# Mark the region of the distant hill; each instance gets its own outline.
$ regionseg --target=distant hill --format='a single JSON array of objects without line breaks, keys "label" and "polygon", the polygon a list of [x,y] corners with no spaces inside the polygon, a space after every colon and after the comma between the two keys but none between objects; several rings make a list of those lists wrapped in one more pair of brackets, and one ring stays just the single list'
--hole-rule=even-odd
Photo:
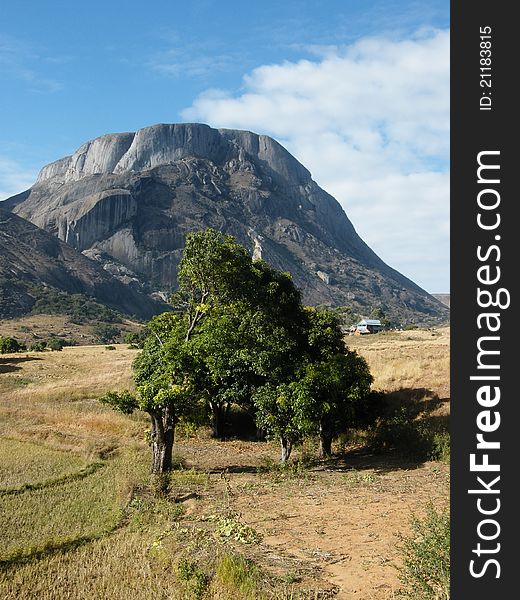
[{"label": "distant hill", "polygon": [[448,307],[450,307],[450,294],[432,294],[432,296],[441,302]]},{"label": "distant hill", "polygon": [[163,310],[165,306],[128,285],[124,284],[103,269],[99,263],[88,258],[59,239],[22,218],[0,207],[0,318],[13,317],[30,312],[37,301],[51,292],[57,293],[81,294],[126,315],[135,315],[140,318],[145,319]]},{"label": "distant hill", "polygon": [[350,306],[358,313],[369,314],[373,308],[381,308],[390,319],[397,322],[434,324],[448,320],[449,312],[443,304],[380,259],[358,235],[339,203],[313,181],[308,170],[272,138],[245,131],[212,128],[201,124],[160,124],[129,133],[109,134],[85,143],[74,154],[43,167],[33,188],[5,201],[4,206],[96,261],[123,283],[139,284],[144,291],[166,294],[177,286],[176,273],[187,233],[208,226],[232,235],[249,248],[253,256],[263,258],[275,268],[290,272],[306,303],[313,305]]}]

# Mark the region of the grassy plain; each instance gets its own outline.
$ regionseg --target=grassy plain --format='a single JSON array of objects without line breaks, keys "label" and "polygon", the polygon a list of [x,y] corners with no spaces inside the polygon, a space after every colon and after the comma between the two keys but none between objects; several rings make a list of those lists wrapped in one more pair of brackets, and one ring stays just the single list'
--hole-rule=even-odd
[{"label": "grassy plain", "polygon": [[[398,597],[400,556],[398,535],[411,532],[410,516],[425,514],[429,502],[442,509],[448,505],[449,472],[447,463],[402,458],[393,453],[377,454],[345,440],[333,460],[314,461],[312,440],[298,450],[295,463],[284,469],[277,468],[278,448],[273,443],[232,440],[221,442],[210,439],[205,431],[179,437],[175,449],[184,466],[172,474],[168,492],[164,494],[148,474],[149,454],[143,435],[148,426],[145,415],[123,416],[99,404],[96,398],[108,390],[131,388],[131,363],[137,352],[121,344],[111,351],[102,346],[69,347],[60,352],[28,353],[0,356],[0,512],[3,526],[0,532],[0,598],[73,599],[265,599],[328,598],[364,600],[387,600]],[[449,411],[449,328],[432,331],[412,331],[347,337],[347,344],[365,356],[375,377],[375,387],[400,400],[428,405],[445,418]]]}]

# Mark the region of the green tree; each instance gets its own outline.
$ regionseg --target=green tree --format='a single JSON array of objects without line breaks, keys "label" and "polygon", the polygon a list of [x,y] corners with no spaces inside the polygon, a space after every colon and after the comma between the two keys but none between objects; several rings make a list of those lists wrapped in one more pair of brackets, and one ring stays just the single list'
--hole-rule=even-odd
[{"label": "green tree", "polygon": [[152,319],[147,326],[148,334],[142,351],[133,362],[134,379],[136,386],[136,393],[124,392],[110,392],[101,397],[100,401],[125,414],[130,414],[137,410],[147,411],[151,421],[150,444],[152,455],[152,472],[157,473],[169,471],[172,467],[172,455],[176,424],[183,418],[190,420],[200,419],[203,409],[193,392],[192,386],[186,374],[189,357],[183,353],[184,347],[180,340],[185,336],[185,328],[179,316],[172,313],[165,313]]},{"label": "green tree", "polygon": [[64,341],[60,339],[52,338],[54,339],[50,339],[47,343],[47,346],[50,350],[55,351],[61,351],[65,345]]},{"label": "green tree", "polygon": [[26,346],[15,338],[8,336],[4,337],[0,336],[0,354],[21,352],[26,350]]},{"label": "green tree", "polygon": [[250,411],[269,436],[280,438],[283,462],[289,458],[293,445],[326,421],[333,432],[333,423],[344,415],[338,407],[343,402],[350,405],[354,400],[356,354],[346,353],[337,318],[329,312],[303,308],[300,295],[289,274],[277,271],[262,261],[253,261],[246,250],[229,236],[208,229],[188,235],[179,270],[179,289],[172,297],[173,311],[154,318],[147,324],[147,338],[133,366],[137,394],[108,394],[101,400],[124,412],[140,409],[150,414],[153,470],[158,472],[170,469],[175,426],[182,419],[200,423],[210,416],[216,436],[222,437],[229,407],[234,403]]},{"label": "green tree", "polygon": [[289,458],[294,445],[312,432],[314,428],[312,399],[300,382],[293,381],[289,383],[282,383],[276,386],[270,383],[265,384],[257,390],[254,396],[254,401],[257,408],[257,424],[266,431],[269,438],[279,440],[281,453],[281,462],[285,463]]},{"label": "green tree", "polygon": [[315,424],[317,424],[320,441],[320,453],[322,457],[331,455],[332,441],[339,433],[343,432],[349,427],[355,426],[360,416],[364,413],[363,406],[370,398],[370,387],[372,380],[366,361],[355,352],[346,349],[345,353],[332,355],[322,361],[306,363],[302,379],[302,384],[313,400]]},{"label": "green tree", "polygon": [[42,340],[32,344],[29,349],[32,351],[39,352],[44,352],[47,346],[47,341],[43,340]]},{"label": "green tree", "polygon": [[134,345],[142,349],[146,335],[146,331],[140,331],[138,332],[128,332],[124,337],[123,341],[127,344]]},{"label": "green tree", "polygon": [[189,354],[191,358],[189,377],[197,394],[205,398],[210,408],[215,437],[223,437],[227,413],[232,403],[240,404],[247,409],[254,410],[251,400],[252,391],[267,379],[279,377],[281,371],[287,371],[294,357],[303,318],[300,293],[295,287],[289,274],[276,271],[262,261],[253,261],[246,249],[232,238],[210,229],[188,235],[179,270],[179,290],[172,298],[173,305],[182,312],[186,328],[184,355]]},{"label": "green tree", "polygon": [[349,425],[353,425],[362,406],[368,401],[372,379],[366,361],[356,353],[348,350],[345,346],[337,315],[326,309],[316,309],[308,307],[305,311],[305,343],[299,345],[295,354],[297,360],[290,362],[291,370],[278,376],[278,383],[271,383],[259,389],[255,395],[254,400],[258,410],[257,423],[268,432],[268,436],[280,439],[282,463],[289,459],[293,445],[312,433],[320,435],[320,454],[324,456],[331,455],[332,440]]},{"label": "green tree", "polygon": [[99,323],[91,327],[92,333],[98,342],[105,344],[108,343],[113,343],[122,331],[116,326],[108,323]]}]

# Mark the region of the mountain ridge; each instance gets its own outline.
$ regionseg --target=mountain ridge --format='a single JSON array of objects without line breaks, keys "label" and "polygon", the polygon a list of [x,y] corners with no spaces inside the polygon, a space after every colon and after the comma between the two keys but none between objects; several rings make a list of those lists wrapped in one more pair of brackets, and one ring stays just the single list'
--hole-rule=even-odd
[{"label": "mountain ridge", "polygon": [[96,262],[88,258],[57,238],[24,219],[0,207],[0,318],[20,316],[29,312],[38,298],[34,294],[34,288],[52,289],[73,294],[82,294],[120,312],[146,319],[166,308],[163,304],[122,283],[111,275]]},{"label": "mountain ridge", "polygon": [[233,235],[250,249],[254,256],[264,258],[276,268],[289,271],[309,304],[352,305],[363,312],[378,306],[397,319],[414,322],[447,320],[448,313],[443,305],[413,282],[384,263],[357,234],[354,227],[337,201],[314,182],[309,171],[280,144],[268,136],[233,129],[213,129],[205,124],[158,124],[130,133],[108,134],[85,143],[72,154],[43,167],[33,188],[5,201],[5,207],[59,238],[79,251],[99,261],[118,278],[131,272],[146,291],[165,294],[176,286],[176,272],[186,233],[209,226]]}]

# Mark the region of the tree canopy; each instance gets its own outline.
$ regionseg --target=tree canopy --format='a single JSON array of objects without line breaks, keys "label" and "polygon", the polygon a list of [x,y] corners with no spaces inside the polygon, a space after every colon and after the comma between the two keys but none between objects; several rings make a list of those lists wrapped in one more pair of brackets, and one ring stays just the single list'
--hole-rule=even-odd
[{"label": "tree canopy", "polygon": [[239,405],[255,417],[257,425],[269,436],[280,439],[282,461],[288,460],[293,445],[312,432],[325,436],[324,453],[330,452],[330,441],[341,429],[346,419],[353,418],[356,404],[366,397],[372,380],[365,361],[355,353],[346,350],[337,317],[329,311],[303,307],[299,291],[288,274],[277,271],[264,262],[252,260],[247,250],[231,237],[210,229],[188,234],[178,273],[179,289],[171,296],[173,310],[153,318],[148,324],[143,348],[133,364],[136,392],[110,393],[100,400],[127,414],[139,408],[149,413],[152,426],[151,441],[154,471],[168,470],[171,466],[171,453],[176,425],[181,419],[201,423],[210,418],[216,436],[222,437],[228,411],[232,404]]}]

